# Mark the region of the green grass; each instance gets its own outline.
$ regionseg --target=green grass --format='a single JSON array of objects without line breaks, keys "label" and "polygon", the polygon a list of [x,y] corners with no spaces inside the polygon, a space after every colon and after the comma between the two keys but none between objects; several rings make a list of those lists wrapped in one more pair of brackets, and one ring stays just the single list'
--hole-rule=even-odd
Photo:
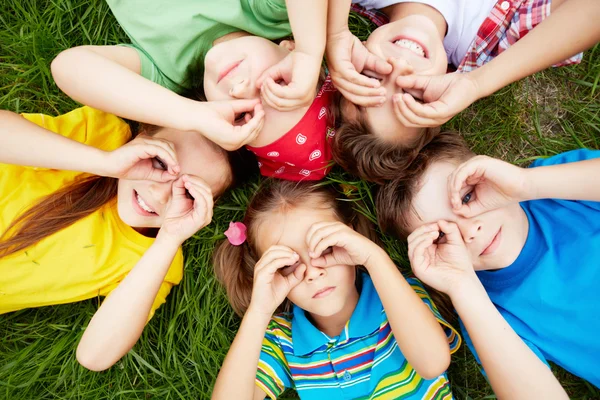
[{"label": "green grass", "polygon": [[[27,310],[0,316],[0,399],[175,399],[208,398],[216,375],[239,323],[213,277],[210,259],[213,248],[230,220],[241,218],[245,206],[255,186],[249,185],[225,196],[216,209],[214,222],[187,242],[185,248],[186,260],[185,277],[147,327],[133,350],[107,372],[92,373],[79,366],[74,355],[79,338],[100,303],[99,299],[68,305]],[[462,131],[476,151],[523,164],[538,156],[546,156],[583,146],[600,148],[600,46],[586,53],[583,64],[575,67],[548,70],[510,86],[479,102],[449,122],[447,127]],[[51,60],[63,49],[82,44],[114,44],[128,40],[105,4],[100,0],[3,0],[0,6],[0,108],[20,112],[64,113],[78,105],[60,92],[52,80],[49,68]],[[463,346],[454,356],[449,373],[455,396],[460,399],[489,399],[494,397],[467,348]],[[600,399],[600,390],[558,368],[553,369],[573,399]],[[354,195],[362,197],[367,203],[366,214],[374,218],[369,186],[335,170],[330,179],[355,186]],[[407,268],[404,245],[386,236],[385,241],[391,255],[403,268]],[[370,27],[354,16],[350,25],[362,36],[367,35]]]}]

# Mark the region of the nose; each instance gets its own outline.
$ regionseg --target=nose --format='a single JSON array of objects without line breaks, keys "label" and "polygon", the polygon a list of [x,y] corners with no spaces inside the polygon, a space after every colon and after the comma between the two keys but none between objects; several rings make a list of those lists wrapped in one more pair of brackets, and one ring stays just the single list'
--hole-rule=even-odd
[{"label": "nose", "polygon": [[307,267],[305,274],[305,280],[309,283],[315,282],[317,280],[325,276],[326,276],[326,270],[323,268],[313,266],[309,263],[310,264],[304,264],[308,266]]},{"label": "nose", "polygon": [[153,182],[149,187],[149,192],[152,197],[159,203],[163,205],[167,204],[170,198],[171,194],[172,182]]},{"label": "nose", "polygon": [[229,92],[230,96],[236,99],[252,99],[258,97],[258,91],[253,83],[248,78],[244,78],[233,82]]},{"label": "nose", "polygon": [[475,239],[481,230],[483,225],[481,220],[477,218],[460,218],[457,222],[457,224],[465,242],[470,243]]}]

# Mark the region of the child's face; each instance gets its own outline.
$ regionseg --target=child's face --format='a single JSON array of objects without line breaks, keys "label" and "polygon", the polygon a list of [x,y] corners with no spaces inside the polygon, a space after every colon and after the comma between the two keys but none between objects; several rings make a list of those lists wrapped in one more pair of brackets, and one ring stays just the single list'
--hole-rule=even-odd
[{"label": "child's face", "polygon": [[286,267],[279,271],[286,276],[302,264],[307,267],[303,281],[288,293],[288,299],[304,310],[316,316],[325,317],[336,315],[341,312],[350,314],[355,306],[358,295],[355,285],[356,270],[354,265],[337,265],[326,268],[312,266],[306,241],[307,233],[312,225],[319,222],[339,222],[332,209],[326,208],[312,207],[309,201],[305,207],[292,209],[283,213],[275,213],[269,216],[260,226],[260,234],[257,240],[257,249],[261,255],[272,245],[281,245],[289,247],[299,255],[299,260],[295,265]]},{"label": "child's face", "polygon": [[[422,179],[422,187],[412,201],[413,215],[410,219],[410,226],[408,230],[412,231],[425,224],[444,220],[453,222],[457,224],[470,255],[475,270],[492,270],[506,267],[513,263],[521,252],[527,238],[528,230],[528,220],[519,203],[484,213],[472,218],[466,218],[456,215],[453,211],[449,200],[447,179],[460,163],[441,161],[432,164],[425,173]],[[465,187],[461,192],[462,201],[468,200],[464,197],[472,191],[473,187]]]},{"label": "child's face", "polygon": [[402,89],[395,84],[396,77],[409,74],[411,66],[414,74],[423,75],[435,75],[444,74],[447,69],[447,56],[438,30],[430,19],[421,15],[413,14],[377,28],[368,38],[366,46],[369,51],[385,60],[392,57],[398,60],[390,74],[386,76],[380,76],[369,70],[362,72],[366,75],[380,79],[382,87],[386,88],[386,101],[381,107],[369,107],[364,109],[365,116],[374,133],[386,140],[405,143],[415,139],[422,131],[418,128],[409,128],[402,125],[395,115],[392,96],[397,93],[403,93]]},{"label": "child's face", "polygon": [[[260,91],[255,85],[262,73],[285,58],[294,47],[294,43],[290,41],[283,41],[278,45],[269,40],[256,36],[243,36],[217,44],[209,50],[205,58],[204,88],[207,101],[221,101],[241,99],[255,99],[260,98]],[[263,104],[265,115],[264,124],[260,134],[264,137],[270,137],[276,134],[289,131],[302,117],[309,107],[303,107],[299,109],[287,112],[278,111]],[[243,124],[243,118],[240,118],[237,124]],[[265,143],[258,146],[269,144]]]},{"label": "child's face", "polygon": [[[163,128],[152,137],[166,139],[174,145],[179,165],[181,169],[180,174],[194,175],[204,180],[210,187],[213,193],[220,193],[225,189],[231,180],[231,171],[226,156],[200,135],[188,132],[183,132],[171,129]],[[120,218],[128,225],[138,228],[157,228],[161,226],[172,196],[172,182],[158,182],[143,180],[132,180],[120,179],[118,185],[118,210]],[[152,164],[157,168],[163,167],[154,159]]]}]

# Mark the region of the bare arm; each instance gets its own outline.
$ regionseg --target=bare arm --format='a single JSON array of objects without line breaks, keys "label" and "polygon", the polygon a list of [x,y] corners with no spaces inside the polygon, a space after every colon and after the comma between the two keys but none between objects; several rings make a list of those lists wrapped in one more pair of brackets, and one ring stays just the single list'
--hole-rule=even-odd
[{"label": "bare arm", "polygon": [[591,47],[600,40],[600,3],[596,0],[567,0],[546,19],[508,49],[486,65],[470,73],[480,90],[480,97],[484,97],[511,83],[549,67]]},{"label": "bare arm", "polygon": [[296,50],[322,59],[325,48],[326,38],[327,16],[327,0],[287,0],[286,3],[290,23],[296,44]]},{"label": "bare arm", "polygon": [[146,324],[152,305],[172,261],[181,243],[172,240],[159,234],[156,240],[126,277],[103,303],[90,322],[77,348],[77,360],[85,367],[93,371],[101,371],[110,367],[129,351],[138,340]]},{"label": "bare arm", "polygon": [[520,338],[493,305],[481,283],[476,278],[460,290],[456,291],[456,295],[452,297],[452,301],[467,330],[488,377],[493,390],[499,399],[567,399],[566,393],[551,371]]},{"label": "bare arm", "polygon": [[106,152],[101,150],[81,143],[45,129],[12,112],[1,110],[0,115],[0,162],[4,163],[53,169],[78,171],[100,175],[104,174],[103,168]]},{"label": "bare arm", "polygon": [[269,316],[259,312],[248,310],[243,319],[238,332],[229,350],[219,373],[212,395],[212,399],[249,399],[260,400],[266,397],[265,393],[255,384],[255,379],[264,335],[270,320]]},{"label": "bare arm", "polygon": [[391,327],[401,352],[419,375],[426,379],[432,379],[445,372],[450,363],[450,354],[448,342],[443,330],[433,314],[414,291],[388,256],[382,251],[372,255],[366,267],[373,281],[386,312]]}]

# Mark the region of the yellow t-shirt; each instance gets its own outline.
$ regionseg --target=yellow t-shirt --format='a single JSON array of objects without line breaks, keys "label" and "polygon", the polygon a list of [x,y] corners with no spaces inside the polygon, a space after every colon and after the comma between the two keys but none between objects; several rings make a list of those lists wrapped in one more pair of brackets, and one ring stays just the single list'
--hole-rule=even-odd
[{"label": "yellow t-shirt", "polygon": [[[0,314],[27,308],[69,303],[100,296],[107,296],[125,277],[155,240],[138,233],[119,219],[115,199],[97,211],[49,237],[26,249],[0,259]],[[83,173],[4,164],[0,165],[0,232],[4,232],[10,223],[39,198],[45,196],[70,183]],[[22,114],[25,118],[49,130],[85,144],[106,150],[114,150],[129,140],[131,133],[128,125],[116,116],[87,107],[83,107],[54,118],[41,114]],[[149,318],[165,300],[172,286],[181,282],[183,271],[183,256],[181,248],[177,253],[154,302]]]}]

